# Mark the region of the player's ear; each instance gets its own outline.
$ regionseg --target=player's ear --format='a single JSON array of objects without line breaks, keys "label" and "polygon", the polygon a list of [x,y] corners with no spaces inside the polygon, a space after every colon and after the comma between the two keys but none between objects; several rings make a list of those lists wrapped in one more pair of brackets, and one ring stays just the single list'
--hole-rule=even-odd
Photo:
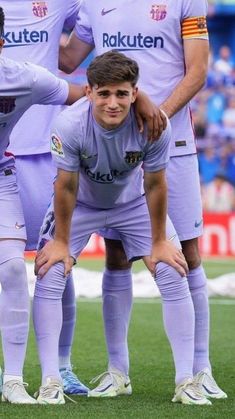
[{"label": "player's ear", "polygon": [[85,90],[87,98],[91,101],[92,99],[91,94],[92,96],[92,89],[90,85],[88,83],[85,87]]},{"label": "player's ear", "polygon": [[133,87],[132,96],[132,103],[134,103],[136,99],[138,91],[138,87],[134,86],[136,87]]}]

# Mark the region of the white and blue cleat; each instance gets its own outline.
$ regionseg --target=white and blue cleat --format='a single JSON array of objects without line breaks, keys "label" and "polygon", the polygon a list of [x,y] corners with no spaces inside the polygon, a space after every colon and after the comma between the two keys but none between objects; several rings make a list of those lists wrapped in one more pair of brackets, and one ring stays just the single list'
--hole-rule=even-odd
[{"label": "white and blue cleat", "polygon": [[89,388],[84,385],[73,372],[71,369],[65,368],[67,369],[61,369],[60,372],[61,377],[63,384],[63,389],[65,394],[87,396],[89,389]]}]

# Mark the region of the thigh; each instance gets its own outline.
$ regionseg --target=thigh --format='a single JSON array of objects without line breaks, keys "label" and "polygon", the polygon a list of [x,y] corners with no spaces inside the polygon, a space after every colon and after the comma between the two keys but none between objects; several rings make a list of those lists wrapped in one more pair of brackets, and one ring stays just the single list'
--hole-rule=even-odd
[{"label": "thigh", "polygon": [[174,157],[171,158],[167,170],[168,194],[168,213],[170,218],[173,223],[179,237],[180,241],[189,240],[201,236],[203,229],[203,221],[201,197],[200,184],[199,176],[197,154]]},{"label": "thigh", "polygon": [[18,185],[19,183],[20,196],[23,208],[25,219],[27,235],[27,239],[26,250],[34,250],[36,247],[40,228],[53,192],[53,182],[56,172],[55,168],[52,163],[51,154],[46,152],[45,154],[26,156],[18,156],[16,159],[17,175]]},{"label": "thigh", "polygon": [[[76,259],[87,244],[90,237],[92,233],[97,232],[99,228],[103,228],[105,224],[105,217],[106,211],[102,211],[98,210],[78,204],[74,209],[72,218],[71,222],[70,237],[70,254]],[[41,249],[45,244],[49,240],[53,239],[55,230],[54,203],[53,199],[52,199],[45,216],[40,231],[38,245],[38,249]]]},{"label": "thigh", "polygon": [[[115,240],[104,237],[105,245],[105,249],[106,261],[105,259],[106,267],[110,270],[123,270],[130,269],[132,265],[131,262],[128,262],[124,248],[119,233],[117,233],[118,237],[118,240],[115,239]],[[111,233],[115,230],[110,230]],[[105,231],[104,234],[106,234]]]},{"label": "thigh", "polygon": [[25,222],[17,184],[16,177],[15,169],[11,168],[7,169],[0,171],[0,239],[15,239],[26,240],[26,235]]},{"label": "thigh", "polygon": [[[112,228],[119,233],[128,260],[135,260],[140,258],[143,256],[147,256],[151,254],[152,240],[152,233],[149,213],[145,197],[143,195],[142,197],[118,208],[118,210],[113,210],[108,218],[108,227],[112,229]],[[168,239],[173,241],[176,246],[180,248],[180,245],[177,234],[172,223],[167,216],[167,223],[166,234]]]}]

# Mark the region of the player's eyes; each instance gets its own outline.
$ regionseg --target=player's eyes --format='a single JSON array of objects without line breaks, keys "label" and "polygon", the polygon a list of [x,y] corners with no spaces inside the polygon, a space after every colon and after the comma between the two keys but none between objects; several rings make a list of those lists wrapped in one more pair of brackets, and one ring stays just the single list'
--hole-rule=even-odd
[{"label": "player's eyes", "polygon": [[120,92],[116,95],[119,97],[125,97],[129,95],[129,93],[127,92]]},{"label": "player's eyes", "polygon": [[108,93],[106,92],[100,92],[99,91],[98,96],[103,97],[108,97]]}]

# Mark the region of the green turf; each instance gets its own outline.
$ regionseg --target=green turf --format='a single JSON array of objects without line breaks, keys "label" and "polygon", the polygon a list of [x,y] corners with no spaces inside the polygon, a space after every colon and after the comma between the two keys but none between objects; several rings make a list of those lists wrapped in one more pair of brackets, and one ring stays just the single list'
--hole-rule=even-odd
[{"label": "green turf", "polygon": [[[183,419],[198,418],[235,418],[235,369],[234,365],[235,351],[234,320],[235,300],[212,300],[211,309],[211,358],[214,368],[214,374],[222,388],[228,393],[230,399],[222,401],[214,401],[212,406],[202,407],[175,405],[170,402],[174,389],[174,371],[170,349],[165,337],[162,325],[161,306],[158,300],[136,300],[134,305],[129,337],[130,359],[131,363],[130,374],[134,394],[130,397],[121,397],[114,399],[98,400],[76,397],[77,405],[68,401],[65,406],[35,406],[29,407],[0,404],[0,418],[82,418],[120,418],[124,419],[133,418],[179,418]],[[74,370],[87,385],[92,377],[106,370],[106,353],[103,335],[101,312],[101,302],[83,300],[78,302],[78,318],[73,349],[73,360]],[[40,371],[33,334],[31,330],[26,362],[25,367],[25,380],[30,383],[29,391],[31,395],[38,387],[40,382]]]}]

